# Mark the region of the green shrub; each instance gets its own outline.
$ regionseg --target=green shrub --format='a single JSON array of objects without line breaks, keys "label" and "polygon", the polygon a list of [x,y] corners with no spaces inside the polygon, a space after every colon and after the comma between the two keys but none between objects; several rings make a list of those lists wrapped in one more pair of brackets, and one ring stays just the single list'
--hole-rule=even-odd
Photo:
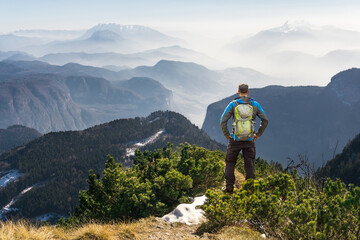
[{"label": "green shrub", "polygon": [[[280,173],[269,177],[256,180],[251,179],[246,181],[239,190],[235,191],[232,195],[223,194],[217,191],[208,190],[206,194],[208,199],[202,207],[209,222],[218,226],[242,224],[248,224],[260,231],[270,236],[276,237],[280,239],[359,239],[360,225],[360,188],[349,184],[348,188],[340,180],[334,181],[328,179],[323,191],[316,190],[312,187],[301,189],[297,189],[294,179],[288,174]],[[297,177],[296,181],[300,181]]]},{"label": "green shrub", "polygon": [[115,160],[109,155],[105,167],[102,178],[90,170],[87,181],[89,185],[89,190],[80,191],[79,198],[79,206],[75,213],[76,218],[86,221],[91,220],[107,221],[129,219],[135,219],[153,215],[157,216],[164,214],[181,202],[186,202],[189,196],[193,196],[200,193],[205,193],[206,189],[220,186],[224,180],[223,177],[224,166],[223,161],[224,153],[217,151],[211,151],[198,147],[187,144],[183,144],[175,151],[172,145],[168,144],[165,148],[153,151],[136,152],[133,167],[124,170],[121,164],[115,162]]}]

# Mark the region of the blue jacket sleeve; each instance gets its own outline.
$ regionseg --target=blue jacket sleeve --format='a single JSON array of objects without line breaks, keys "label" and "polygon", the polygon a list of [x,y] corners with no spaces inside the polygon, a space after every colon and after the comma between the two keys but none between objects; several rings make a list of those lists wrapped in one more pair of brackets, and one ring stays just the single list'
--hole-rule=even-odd
[{"label": "blue jacket sleeve", "polygon": [[256,133],[257,136],[261,136],[265,130],[268,124],[268,119],[264,111],[260,105],[260,104],[254,101],[254,106],[258,107],[257,108],[257,110],[256,114],[260,119],[260,126],[257,132]]}]

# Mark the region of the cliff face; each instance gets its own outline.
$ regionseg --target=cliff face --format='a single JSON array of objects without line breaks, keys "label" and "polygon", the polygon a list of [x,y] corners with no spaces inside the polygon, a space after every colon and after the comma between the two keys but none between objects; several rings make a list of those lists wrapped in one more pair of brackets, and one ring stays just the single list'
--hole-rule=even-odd
[{"label": "cliff face", "polygon": [[[116,84],[100,77],[89,76],[89,74],[102,75],[100,70],[95,73],[86,68],[78,67],[72,70],[68,66],[58,67],[39,62],[19,62],[23,68],[7,63],[1,63],[5,80],[0,81],[0,127],[5,128],[14,124],[19,124],[34,128],[44,133],[52,131],[69,130],[78,130],[116,119],[147,115],[156,110],[171,110],[173,106],[172,92],[155,80],[147,78],[133,79]],[[85,71],[82,76],[80,71]]]},{"label": "cliff face", "polygon": [[[288,87],[272,86],[250,90],[250,96],[260,103],[269,118],[269,123],[268,127],[261,138],[257,141],[257,155],[265,159],[277,161],[286,164],[288,157],[297,158],[298,154],[306,155],[317,167],[325,161],[333,157],[334,152],[339,152],[351,138],[360,132],[360,114],[359,110],[360,104],[360,99],[358,94],[360,85],[359,69],[351,69],[340,73],[333,77],[330,84],[325,87]],[[210,137],[220,142],[225,143],[225,139],[219,126],[220,118],[226,106],[237,96],[235,95],[212,104],[208,106],[207,113],[202,129],[209,134]]]},{"label": "cliff face", "polygon": [[320,175],[325,178],[329,177],[334,179],[339,178],[346,183],[351,183],[360,186],[360,133],[353,140],[348,143],[341,153],[335,156],[334,158],[327,162],[325,166],[319,170]]}]

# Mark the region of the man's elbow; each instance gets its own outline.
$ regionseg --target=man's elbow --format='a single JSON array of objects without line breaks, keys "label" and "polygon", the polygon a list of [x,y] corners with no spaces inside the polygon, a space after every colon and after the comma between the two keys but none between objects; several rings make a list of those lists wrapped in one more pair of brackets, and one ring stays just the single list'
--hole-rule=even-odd
[{"label": "man's elbow", "polygon": [[261,125],[265,127],[267,127],[269,121],[267,120],[269,119],[264,119],[261,121]]}]

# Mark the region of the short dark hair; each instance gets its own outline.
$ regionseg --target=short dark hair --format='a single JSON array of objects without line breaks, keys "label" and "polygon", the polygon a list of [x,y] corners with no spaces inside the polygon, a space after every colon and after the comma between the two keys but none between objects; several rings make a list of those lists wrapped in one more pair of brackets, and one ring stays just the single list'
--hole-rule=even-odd
[{"label": "short dark hair", "polygon": [[238,92],[243,93],[247,93],[248,91],[248,85],[246,84],[240,84],[238,87]]}]

